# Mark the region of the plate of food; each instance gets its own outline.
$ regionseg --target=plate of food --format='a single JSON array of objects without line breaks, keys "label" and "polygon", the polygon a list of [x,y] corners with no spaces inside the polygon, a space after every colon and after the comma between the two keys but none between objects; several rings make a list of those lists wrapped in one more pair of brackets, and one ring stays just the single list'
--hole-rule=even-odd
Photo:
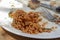
[{"label": "plate of food", "polygon": [[[47,9],[47,10],[44,8],[43,7],[40,7],[35,10],[33,10],[28,7],[26,5],[21,5],[21,3],[14,1],[11,0],[9,1],[7,0],[8,2],[4,1],[5,3],[0,3],[4,5],[6,4],[6,8],[4,7],[4,8],[1,8],[2,10],[0,10],[0,24],[2,27],[3,28],[8,31],[12,33],[20,36],[29,37],[29,38],[36,38],[36,39],[51,39],[51,38],[59,38],[60,37],[60,21],[57,21],[55,22],[55,21],[54,22],[47,19],[44,16],[42,16],[42,14],[47,14],[47,12],[44,12],[48,10],[53,16],[57,18],[60,18],[59,16],[60,16],[60,14],[57,14],[54,12],[50,10]],[[14,4],[15,8],[12,9],[12,7],[10,7],[10,4],[8,4],[8,6],[7,6],[7,3],[13,2],[13,4]],[[20,5],[21,7],[18,8],[17,5]],[[49,18],[50,16],[47,17]],[[15,3],[15,4],[14,3]],[[1,6],[1,5],[0,5]],[[9,7],[9,8],[8,7]],[[43,9],[44,9],[44,10]]]}]

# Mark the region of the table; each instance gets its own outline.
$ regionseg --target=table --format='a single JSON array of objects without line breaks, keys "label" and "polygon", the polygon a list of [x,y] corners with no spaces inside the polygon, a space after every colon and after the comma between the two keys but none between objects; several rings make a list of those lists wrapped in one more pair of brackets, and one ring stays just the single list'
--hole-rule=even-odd
[{"label": "table", "polygon": [[54,39],[36,39],[28,38],[16,35],[7,31],[0,27],[0,40],[60,40],[60,38]]}]

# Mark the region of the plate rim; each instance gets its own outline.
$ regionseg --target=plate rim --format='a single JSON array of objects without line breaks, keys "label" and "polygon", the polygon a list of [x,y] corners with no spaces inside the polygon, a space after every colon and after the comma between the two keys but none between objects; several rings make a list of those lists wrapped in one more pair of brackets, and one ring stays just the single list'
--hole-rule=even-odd
[{"label": "plate rim", "polygon": [[47,38],[49,37],[43,38],[31,37],[26,35],[22,35],[14,32],[15,31],[8,30],[10,29],[3,26],[0,26],[7,31],[16,35],[25,37],[30,38],[41,39],[51,39],[60,38],[60,36],[55,37],[51,37]]}]

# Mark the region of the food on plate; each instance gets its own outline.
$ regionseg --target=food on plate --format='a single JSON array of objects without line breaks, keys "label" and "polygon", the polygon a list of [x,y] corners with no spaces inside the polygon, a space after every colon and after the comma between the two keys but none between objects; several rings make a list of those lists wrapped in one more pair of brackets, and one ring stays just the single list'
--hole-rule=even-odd
[{"label": "food on plate", "polygon": [[36,0],[30,0],[28,6],[29,7],[32,9],[35,9],[40,6],[40,1]]},{"label": "food on plate", "polygon": [[55,13],[54,16],[57,20],[53,21],[57,24],[60,24],[60,16],[56,15]]},{"label": "food on plate", "polygon": [[[15,10],[17,11],[10,12],[9,16],[14,19],[13,20],[13,21],[11,25],[17,29],[21,30],[23,32],[31,34],[36,34],[44,32],[51,32],[52,30],[53,29],[45,28],[45,26],[49,23],[47,22],[42,23],[41,21],[43,20],[41,17],[40,12],[35,12],[31,11],[33,12],[28,12],[28,13],[22,10]],[[43,24],[38,23],[40,22]]]},{"label": "food on plate", "polygon": [[51,1],[50,4],[51,6],[55,6],[56,5],[56,1]]}]

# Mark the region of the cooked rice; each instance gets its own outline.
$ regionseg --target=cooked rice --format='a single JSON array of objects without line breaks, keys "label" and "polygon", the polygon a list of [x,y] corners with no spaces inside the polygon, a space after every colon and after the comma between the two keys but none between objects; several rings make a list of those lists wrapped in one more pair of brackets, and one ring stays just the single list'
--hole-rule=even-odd
[{"label": "cooked rice", "polygon": [[47,23],[47,22],[42,24],[41,26],[40,24],[38,23],[42,21],[42,18],[38,15],[41,13],[37,12],[30,12],[28,13],[22,10],[18,10],[14,12],[12,12],[10,13],[10,17],[14,18],[13,19],[12,26],[15,27],[15,28],[20,30],[26,33],[32,34],[36,34],[44,32],[51,32],[51,29],[46,29],[45,26]]}]

